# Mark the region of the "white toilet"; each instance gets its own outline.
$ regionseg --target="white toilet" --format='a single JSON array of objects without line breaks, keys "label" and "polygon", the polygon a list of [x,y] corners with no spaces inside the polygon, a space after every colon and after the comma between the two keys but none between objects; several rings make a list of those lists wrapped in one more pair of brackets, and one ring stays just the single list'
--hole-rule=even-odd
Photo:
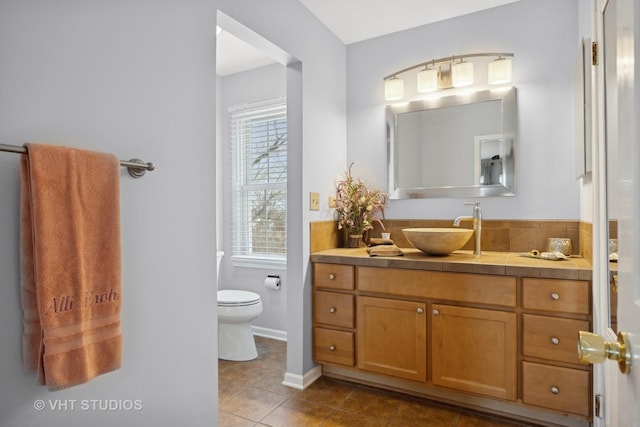
[{"label": "white toilet", "polygon": [[[253,292],[241,290],[217,290],[218,326],[218,357],[225,360],[244,361],[255,359],[258,355],[250,323],[262,313],[263,307],[260,295]],[[221,260],[225,252],[218,251],[217,256],[217,270],[219,274]]]}]

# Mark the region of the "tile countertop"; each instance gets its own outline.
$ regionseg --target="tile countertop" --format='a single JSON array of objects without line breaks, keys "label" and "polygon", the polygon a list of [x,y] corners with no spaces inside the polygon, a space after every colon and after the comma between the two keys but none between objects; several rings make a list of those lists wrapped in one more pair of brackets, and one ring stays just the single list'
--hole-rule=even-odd
[{"label": "tile countertop", "polygon": [[365,248],[352,249],[344,248],[335,248],[312,253],[310,257],[312,262],[334,263],[352,265],[426,270],[481,274],[505,275],[575,280],[592,280],[592,265],[584,258],[572,256],[569,260],[554,261],[524,257],[517,253],[485,251],[479,256],[474,255],[473,251],[459,250],[445,256],[429,256],[414,248],[401,248],[404,256],[384,257],[370,257]]}]

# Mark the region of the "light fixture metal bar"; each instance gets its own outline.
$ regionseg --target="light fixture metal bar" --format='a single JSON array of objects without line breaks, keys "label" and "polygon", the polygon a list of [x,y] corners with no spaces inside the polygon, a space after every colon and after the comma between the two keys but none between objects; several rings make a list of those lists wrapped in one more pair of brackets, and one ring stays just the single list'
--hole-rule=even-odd
[{"label": "light fixture metal bar", "polygon": [[474,53],[472,54],[454,55],[437,59],[431,60],[414,65],[395,72],[383,78],[384,81],[406,72],[420,67],[424,67],[430,65],[437,65],[443,63],[449,63],[455,60],[476,57],[485,57],[489,56],[502,57],[512,57],[515,55],[512,53]]}]

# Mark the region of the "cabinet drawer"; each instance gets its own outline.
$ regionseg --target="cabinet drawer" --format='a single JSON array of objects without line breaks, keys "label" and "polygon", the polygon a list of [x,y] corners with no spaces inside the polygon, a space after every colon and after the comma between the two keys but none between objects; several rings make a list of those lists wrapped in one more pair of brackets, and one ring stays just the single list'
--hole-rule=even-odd
[{"label": "cabinet drawer", "polygon": [[314,328],[314,353],[316,362],[324,362],[350,366],[354,366],[354,333],[350,332],[340,331],[322,328]]},{"label": "cabinet drawer", "polygon": [[431,271],[370,267],[357,268],[357,276],[358,290],[363,291],[413,297],[474,303],[481,303],[509,307],[516,307],[516,278],[511,276],[504,276],[477,274],[443,272]]},{"label": "cabinet drawer", "polygon": [[589,384],[589,371],[551,366],[527,362],[523,362],[523,403],[586,416],[589,416],[590,389]]},{"label": "cabinet drawer", "polygon": [[337,289],[350,290],[354,290],[354,267],[349,265],[318,263],[313,263],[313,283],[315,287]]},{"label": "cabinet drawer", "polygon": [[354,304],[355,298],[353,295],[322,291],[315,291],[314,296],[314,318],[315,322],[329,325],[347,328],[354,328],[355,323],[354,318]]},{"label": "cabinet drawer", "polygon": [[526,309],[532,309],[566,313],[585,314],[590,314],[590,282],[585,281],[531,278],[523,278],[523,307]]},{"label": "cabinet drawer", "polygon": [[570,363],[580,363],[577,356],[578,331],[582,330],[587,331],[591,329],[588,321],[581,320],[565,319],[527,314],[523,314],[523,352],[525,356],[536,357]]}]

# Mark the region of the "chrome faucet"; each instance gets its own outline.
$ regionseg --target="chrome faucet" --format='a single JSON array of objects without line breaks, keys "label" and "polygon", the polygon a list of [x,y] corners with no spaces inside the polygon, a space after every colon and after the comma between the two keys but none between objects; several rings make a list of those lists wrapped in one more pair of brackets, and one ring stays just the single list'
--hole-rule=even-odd
[{"label": "chrome faucet", "polygon": [[474,206],[472,216],[458,216],[454,221],[453,225],[459,228],[461,220],[472,220],[475,240],[474,255],[481,255],[481,241],[482,219],[482,210],[480,207],[480,201],[475,202],[466,202],[465,205],[470,205]]}]

